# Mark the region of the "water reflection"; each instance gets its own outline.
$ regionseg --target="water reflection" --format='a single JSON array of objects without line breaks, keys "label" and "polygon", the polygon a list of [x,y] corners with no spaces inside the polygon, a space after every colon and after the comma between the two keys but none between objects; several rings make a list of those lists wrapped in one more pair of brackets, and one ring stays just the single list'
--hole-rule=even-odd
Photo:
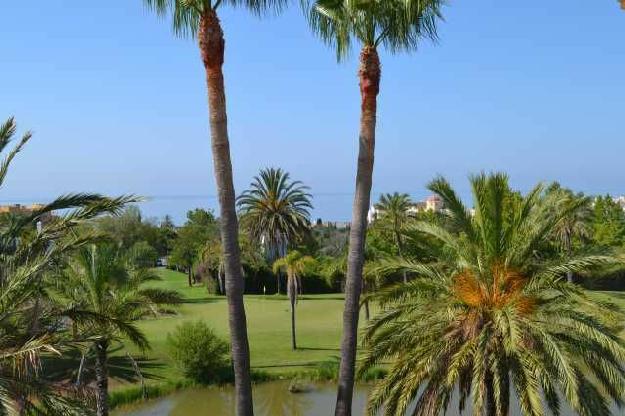
[{"label": "water reflection", "polygon": [[[290,383],[286,380],[259,384],[254,387],[254,407],[256,416],[324,416],[333,414],[336,395],[336,388],[334,384],[326,383],[313,384],[303,393],[294,394],[289,392],[288,388]],[[166,397],[131,407],[121,409],[113,413],[116,416],[187,416],[200,415],[235,416],[234,390],[232,385],[220,388],[189,389]],[[355,390],[353,405],[353,412],[355,416],[365,414],[366,401],[369,387],[360,385]],[[454,394],[446,416],[459,416],[458,407],[458,395]],[[521,414],[517,401],[513,398],[511,402],[510,416],[517,416]],[[561,416],[574,416],[573,412],[562,402]],[[464,415],[471,415],[470,403],[468,403]],[[623,415],[622,411],[613,408],[613,415]],[[411,408],[408,414],[415,409]]]},{"label": "water reflection", "polygon": [[[304,393],[293,394],[288,391],[289,382],[285,381],[258,384],[254,388],[254,404],[255,414],[261,416],[315,416],[332,414],[336,395],[335,385],[329,384],[316,384]],[[141,405],[121,409],[114,413],[117,416],[167,416],[210,415],[235,416],[234,397],[233,387],[228,386],[220,388],[192,389],[183,391],[161,399],[157,399]],[[367,388],[363,387],[358,387],[355,392],[354,405],[354,415],[363,414],[366,400]]]}]

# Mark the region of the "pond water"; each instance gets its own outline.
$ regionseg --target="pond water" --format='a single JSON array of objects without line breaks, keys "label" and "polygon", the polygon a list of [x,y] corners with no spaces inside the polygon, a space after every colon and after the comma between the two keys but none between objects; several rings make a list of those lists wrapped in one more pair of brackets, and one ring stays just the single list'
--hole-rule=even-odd
[{"label": "pond water", "polygon": [[[255,414],[259,416],[268,415],[310,416],[327,415],[332,415],[336,395],[335,385],[328,383],[305,384],[306,388],[304,392],[298,393],[289,392],[290,381],[276,381],[257,384],[253,389]],[[205,415],[234,416],[234,390],[232,386],[189,389],[158,399],[134,406],[122,408],[114,412],[114,416],[162,416]],[[368,388],[359,385],[355,390],[354,405],[354,415],[364,414]]]},{"label": "pond water", "polygon": [[[328,383],[320,383],[310,384],[305,392],[293,394],[289,392],[290,381],[277,381],[258,384],[254,386],[254,407],[256,416],[324,416],[333,414],[336,395],[336,388],[334,384]],[[232,386],[206,388],[189,389],[161,398],[152,400],[145,403],[119,409],[112,413],[116,416],[186,416],[201,415],[234,416],[234,390]],[[354,397],[353,410],[354,415],[364,415],[367,396],[370,387],[361,385],[356,388]],[[458,416],[457,403],[454,399],[446,416]],[[519,416],[520,412],[517,405],[512,404],[510,411],[511,416]],[[573,412],[562,408],[561,416],[574,416]],[[468,408],[464,415],[471,414]],[[615,415],[622,414],[615,410]]]}]

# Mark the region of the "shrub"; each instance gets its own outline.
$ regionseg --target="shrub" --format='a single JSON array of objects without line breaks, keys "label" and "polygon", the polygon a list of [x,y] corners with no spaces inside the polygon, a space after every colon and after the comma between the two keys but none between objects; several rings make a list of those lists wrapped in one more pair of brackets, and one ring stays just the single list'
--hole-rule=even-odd
[{"label": "shrub", "polygon": [[231,372],[229,361],[229,347],[228,343],[216,336],[210,327],[200,320],[195,322],[185,322],[175,328],[173,333],[168,334],[167,340],[172,356],[186,377],[196,382],[205,384],[217,382],[227,381]]}]

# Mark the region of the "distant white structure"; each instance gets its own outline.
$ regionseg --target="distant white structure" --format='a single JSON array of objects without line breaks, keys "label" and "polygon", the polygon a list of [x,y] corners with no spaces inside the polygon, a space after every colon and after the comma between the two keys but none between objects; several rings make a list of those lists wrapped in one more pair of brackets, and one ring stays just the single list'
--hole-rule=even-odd
[{"label": "distant white structure", "polygon": [[623,210],[625,211],[625,195],[621,195],[623,196],[620,196],[613,198],[614,202],[620,205]]},{"label": "distant white structure", "polygon": [[442,199],[437,195],[431,195],[426,199],[425,204],[425,210],[428,211],[439,212],[443,210],[444,206]]}]

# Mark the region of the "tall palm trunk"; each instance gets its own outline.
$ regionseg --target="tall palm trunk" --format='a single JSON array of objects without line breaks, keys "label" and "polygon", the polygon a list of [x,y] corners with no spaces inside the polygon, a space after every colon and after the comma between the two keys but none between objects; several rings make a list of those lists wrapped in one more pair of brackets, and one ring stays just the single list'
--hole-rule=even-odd
[{"label": "tall palm trunk", "polygon": [[361,50],[359,71],[361,100],[361,114],[358,161],[355,195],[350,232],[348,262],[345,292],[345,306],[343,320],[343,329],[337,398],[335,416],[346,416],[351,415],[352,398],[354,384],[359,312],[359,301],[362,287],[365,237],[366,237],[367,215],[370,202],[374,157],[377,96],[379,91],[380,75],[380,64],[377,50],[372,46],[366,46]]},{"label": "tall palm trunk", "polygon": [[95,346],[96,354],[95,366],[96,380],[96,408],[97,416],[108,416],[109,412],[108,403],[108,378],[107,357],[108,341],[103,340],[97,342]]},{"label": "tall palm trunk", "polygon": [[287,286],[288,286],[287,290],[291,308],[291,325],[292,345],[292,349],[295,350],[297,349],[296,337],[295,324],[295,308],[298,291],[297,277],[293,276],[289,276]]},{"label": "tall palm trunk", "polygon": [[224,60],[225,42],[219,20],[213,9],[202,15],[198,34],[200,51],[205,68],[208,93],[210,125],[214,170],[220,206],[220,221],[226,283],[226,293],[229,310],[229,320],[232,356],[235,378],[236,404],[236,412],[238,416],[253,415],[252,394],[250,371],[249,344],[247,335],[246,320],[243,298],[244,283],[241,270],[240,253],[238,238],[238,221],[235,208],[235,198],[227,126],[225,91],[222,68]]}]

